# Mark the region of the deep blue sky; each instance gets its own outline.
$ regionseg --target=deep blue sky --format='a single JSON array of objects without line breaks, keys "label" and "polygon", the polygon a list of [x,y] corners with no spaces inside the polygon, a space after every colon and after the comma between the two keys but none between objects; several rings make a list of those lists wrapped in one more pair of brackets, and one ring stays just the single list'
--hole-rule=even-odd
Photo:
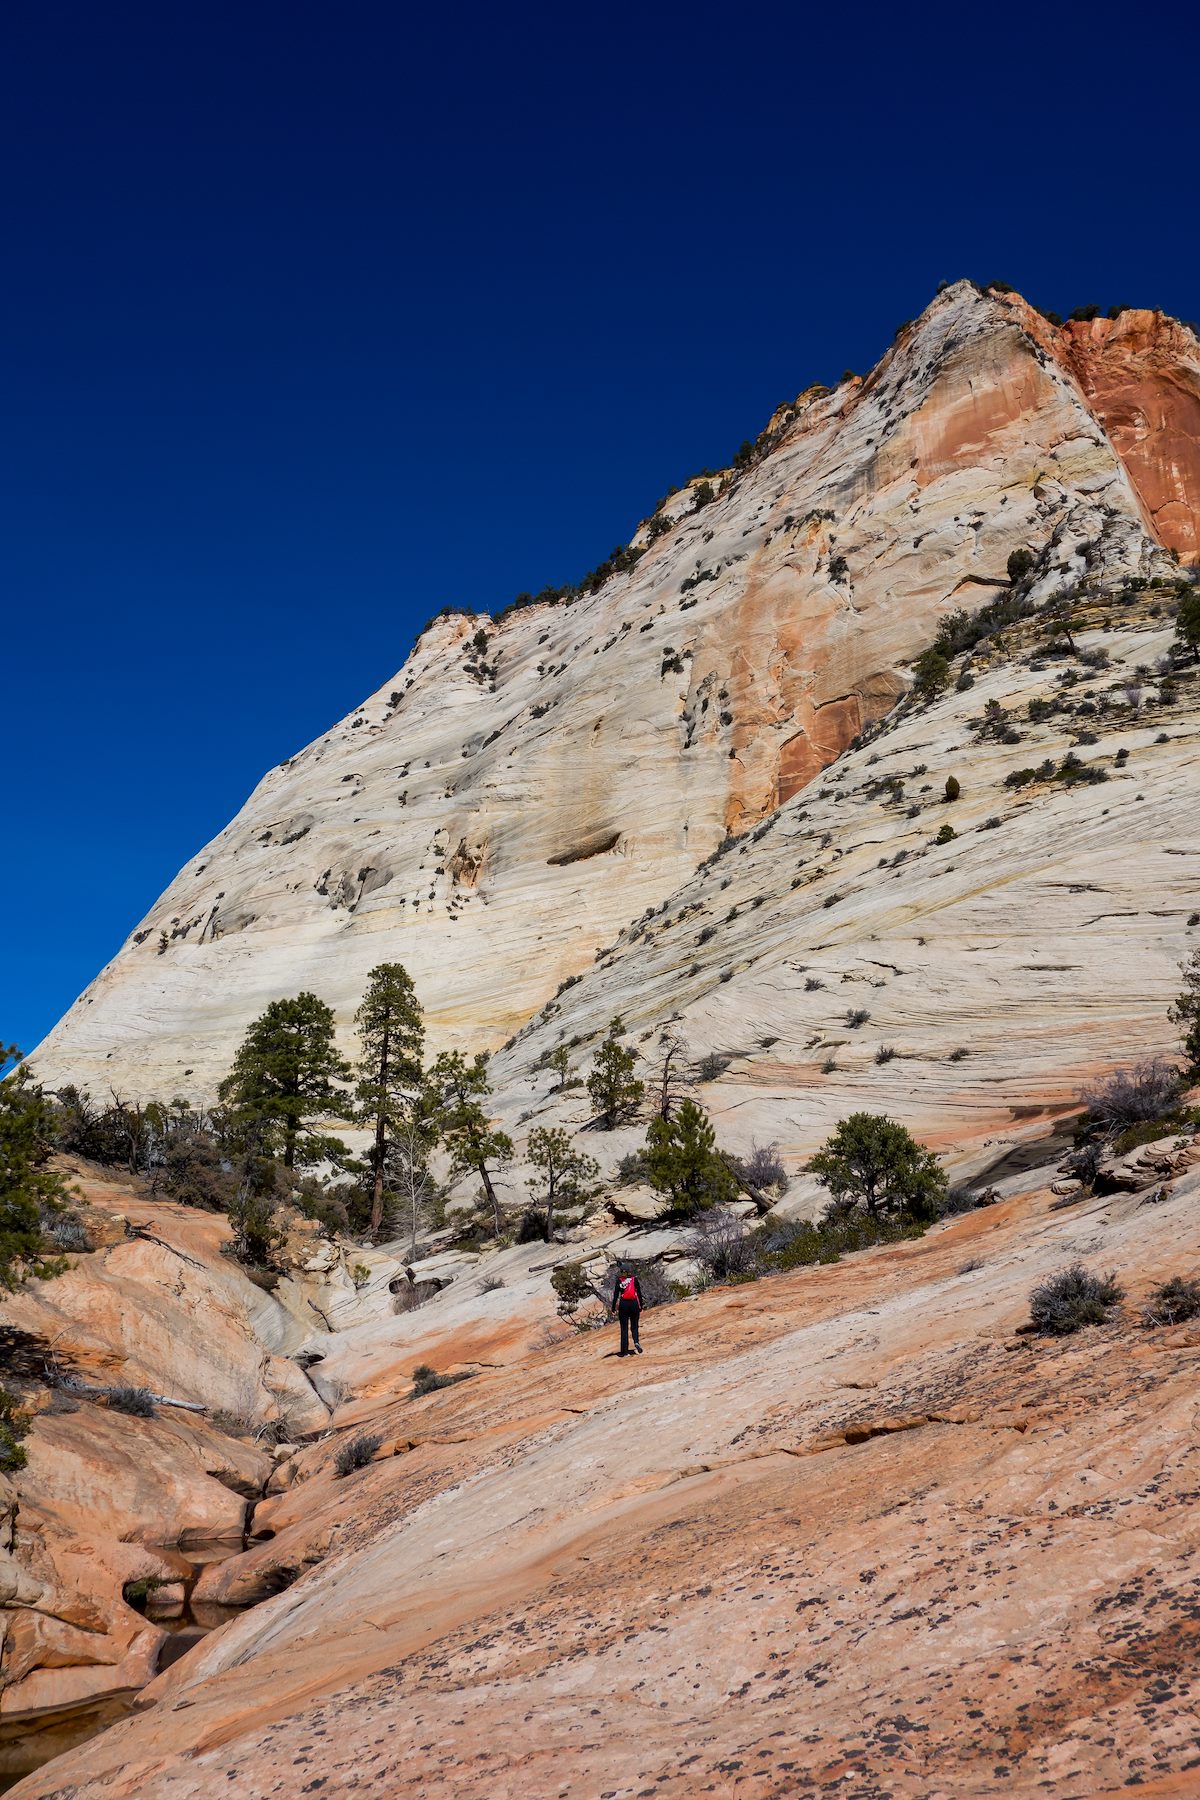
[{"label": "deep blue sky", "polygon": [[871,9],[788,5],[481,9],[364,3],[45,4],[9,8],[0,35],[3,423],[0,427],[4,878],[0,885],[0,1034],[32,1048],[191,853],[230,818],[264,769],[295,751],[397,670],[424,619],[449,601],[494,609],[520,590],[573,578],[622,541],[670,482],[727,457],[785,395],[873,360],[943,278],[1003,276],[1043,305],[1153,303],[1190,317],[1200,311],[1197,240],[1188,206],[1198,160],[1191,9],[1160,7],[1143,35],[1137,14],[954,7]]}]

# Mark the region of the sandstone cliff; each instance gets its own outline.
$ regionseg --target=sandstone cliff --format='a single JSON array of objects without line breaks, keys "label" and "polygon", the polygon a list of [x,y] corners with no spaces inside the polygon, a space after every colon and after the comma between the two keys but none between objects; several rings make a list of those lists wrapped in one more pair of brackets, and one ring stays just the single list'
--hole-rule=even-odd
[{"label": "sandstone cliff", "polygon": [[[523,1146],[534,1124],[587,1125],[588,1101],[547,1074],[545,1055],[563,1044],[582,1073],[616,1010],[650,1081],[670,1040],[730,1150],[775,1141],[790,1178],[783,1214],[816,1205],[806,1157],[852,1109],[891,1112],[999,1201],[906,1244],[674,1303],[649,1317],[646,1359],[617,1372],[603,1335],[572,1336],[553,1316],[552,1265],[634,1248],[688,1265],[679,1231],[626,1229],[646,1198],[625,1188],[559,1244],[437,1254],[408,1274],[401,1247],[337,1244],[294,1222],[270,1293],[226,1254],[228,1223],[83,1172],[91,1252],[0,1305],[0,1347],[36,1406],[25,1467],[0,1484],[0,1782],[64,1751],[17,1788],[23,1800],[197,1800],[218,1793],[461,1796],[738,1792],[763,1800],[829,1787],[908,1796],[1192,1791],[1194,1720],[1190,1435],[1196,1328],[1144,1330],[1137,1312],[1154,1281],[1196,1271],[1200,1141],[1137,1152],[1106,1200],[1053,1180],[1082,1080],[1101,1066],[1168,1049],[1179,958],[1200,941],[1197,793],[1200,669],[1171,656],[1172,607],[1161,585],[1197,549],[1199,352],[1190,332],[1154,313],[1052,326],[1021,299],[960,284],[942,294],[866,379],[801,395],[706,505],[691,486],[636,535],[637,564],[573,604],[435,621],[393,683],[262,783],[241,814],[185,871],[33,1059],[43,1080],[206,1098],[248,1021],[271,998],[310,985],[348,1022],[370,966],[397,957],[412,970],[437,1043],[492,1044],[497,1110],[519,1145],[504,1197],[524,1200]],[[895,705],[941,614],[1006,593],[1009,553],[1033,552],[1032,599],[1071,593],[1075,654],[1051,654],[1040,618],[1018,619],[960,656],[940,698]],[[1060,1344],[1017,1335],[1033,1283],[1076,1257],[1118,1271],[1128,1295],[1112,1323]],[[128,1418],[87,1390],[120,1380],[196,1405]],[[646,1126],[586,1136],[609,1181]],[[340,1476],[337,1453],[364,1428],[379,1440],[369,1465]],[[472,1379],[422,1397],[410,1385],[422,1361]],[[218,1628],[171,1665],[195,1628]]]},{"label": "sandstone cliff", "polygon": [[[543,1008],[492,1065],[504,1120],[520,1137],[535,1123],[586,1123],[587,1096],[555,1094],[555,1078],[539,1065],[562,1042],[583,1070],[615,1011],[652,1081],[667,1031],[696,1058],[715,1053],[724,1068],[701,1094],[724,1140],[740,1152],[773,1140],[796,1169],[850,1110],[891,1111],[951,1159],[956,1176],[980,1172],[1076,1109],[1079,1088],[1097,1069],[1173,1047],[1166,1012],[1178,988],[1179,960],[1200,944],[1200,851],[1195,824],[1200,777],[1200,668],[1169,673],[1173,623],[1153,592],[1078,608],[1077,645],[1089,660],[1047,659],[1039,622],[1011,628],[998,646],[965,659],[964,679],[930,706],[904,709],[812,786],[718,853],[665,903],[620,932],[576,984]],[[609,1159],[634,1147],[642,1127],[602,1136]],[[1085,766],[1075,781],[1059,774],[1069,757]],[[946,802],[947,777],[960,782],[960,798]]]},{"label": "sandstone cliff", "polygon": [[413,973],[437,1045],[495,1046],[644,908],[662,905],[729,831],[743,831],[801,790],[903,691],[909,664],[949,607],[974,607],[1003,587],[1008,553],[1025,546],[1041,557],[1038,592],[1167,569],[1159,544],[1194,555],[1200,471],[1195,435],[1200,349],[1185,328],[1146,312],[1057,332],[1021,301],[960,283],[942,293],[865,379],[806,393],[776,416],[752,466],[727,473],[713,502],[697,509],[694,485],[667,505],[665,534],[638,533],[641,560],[574,604],[518,610],[498,625],[463,612],[434,622],[401,671],[339,726],[264,778],[238,817],[188,865],[33,1058],[40,1077],[129,1093],[209,1097],[245,1026],[272,998],[308,986],[330,1001],[347,1027],[370,966],[397,957]]},{"label": "sandstone cliff", "polygon": [[[648,1315],[645,1358],[620,1371],[595,1333],[531,1347],[512,1322],[545,1311],[545,1289],[525,1250],[504,1253],[505,1291],[474,1298],[474,1380],[414,1401],[397,1370],[427,1356],[444,1369],[464,1354],[460,1323],[434,1306],[399,1322],[393,1372],[342,1410],[336,1434],[304,1447],[255,1514],[255,1543],[213,1570],[213,1598],[273,1597],[221,1628],[145,1692],[144,1710],[18,1784],[18,1800],[207,1800],[216,1793],[511,1800],[531,1794],[737,1793],[775,1800],[828,1787],[926,1800],[1049,1792],[1107,1796],[1143,1783],[1163,1797],[1194,1793],[1194,1325],[1143,1329],[1137,1314],[1149,1288],[1195,1259],[1200,1143],[1186,1143],[1156,1204],[1137,1192],[1062,1208],[1036,1175],[1009,1198],[939,1227],[924,1240],[689,1300]],[[1019,1337],[1032,1284],[1077,1257],[1117,1270],[1128,1296],[1111,1323],[1064,1340]],[[363,1423],[382,1440],[370,1466],[338,1480],[333,1453]]]}]

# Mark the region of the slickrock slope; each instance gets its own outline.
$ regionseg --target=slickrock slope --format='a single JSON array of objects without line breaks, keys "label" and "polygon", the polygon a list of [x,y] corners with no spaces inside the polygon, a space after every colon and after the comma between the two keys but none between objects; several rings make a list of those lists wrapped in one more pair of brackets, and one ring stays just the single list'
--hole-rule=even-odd
[{"label": "slickrock slope", "polygon": [[150,1419],[110,1411],[87,1393],[113,1385],[132,1385],[242,1419],[251,1427],[282,1418],[293,1433],[321,1429],[328,1412],[298,1365],[276,1351],[294,1348],[307,1333],[219,1250],[230,1235],[227,1221],[188,1208],[138,1199],[111,1182],[86,1178],[82,1191],[96,1251],[50,1282],[32,1282],[0,1304],[0,1358],[5,1372],[40,1374],[48,1358],[86,1391],[80,1398],[39,1386],[26,1466],[10,1483],[0,1476],[0,1647],[4,1677],[0,1701],[0,1776],[23,1771],[117,1715],[154,1673],[164,1632],[121,1598],[128,1582],[163,1582],[158,1607],[191,1582],[194,1561],[235,1553],[242,1544],[248,1497],[261,1492],[273,1465],[264,1451],[196,1413],[163,1404]]},{"label": "slickrock slope", "polygon": [[[1152,592],[1138,600],[1101,602],[1084,611],[1076,642],[1096,666],[1070,659],[1042,661],[1046,640],[1037,620],[1006,632],[1007,651],[972,658],[973,686],[898,715],[871,741],[844,755],[827,777],[727,847],[657,911],[621,933],[580,981],[546,1007],[492,1066],[497,1096],[518,1136],[536,1123],[585,1123],[586,1095],[554,1096],[555,1077],[537,1067],[556,1043],[573,1042],[581,1069],[616,1012],[650,1079],[661,1066],[661,1033],[668,1026],[692,1053],[729,1059],[723,1077],[700,1090],[724,1142],[738,1151],[773,1140],[795,1168],[851,1110],[890,1111],[950,1159],[956,1177],[979,1172],[1076,1107],[1080,1085],[1100,1068],[1174,1048],[1166,1013],[1179,985],[1179,961],[1199,944],[1200,669],[1163,674],[1173,626]],[[588,1137],[589,1148],[612,1161],[641,1139],[645,1127]],[[1072,755],[1103,780],[1072,785],[1036,772]],[[1002,728],[977,729],[991,703],[1001,707]],[[960,799],[944,800],[947,776],[961,782]],[[1020,769],[1033,777],[1019,789],[1005,784]]]},{"label": "slickrock slope", "polygon": [[400,674],[333,730],[264,778],[236,820],[186,868],[33,1058],[40,1077],[129,1093],[209,1097],[245,1026],[272,998],[309,986],[330,1001],[347,1029],[370,966],[401,958],[422,994],[435,1044],[496,1045],[635,915],[675,891],[730,830],[748,827],[807,784],[904,689],[906,668],[949,607],[974,607],[1003,587],[1008,553],[1023,546],[1040,555],[1037,597],[1091,578],[1169,572],[1155,540],[1193,552],[1200,458],[1189,436],[1200,351],[1190,333],[1151,314],[1124,315],[1110,330],[1055,334],[1030,308],[962,282],[943,292],[866,378],[808,392],[774,416],[756,461],[724,478],[711,505],[693,484],[666,507],[676,524],[653,541],[643,527],[637,565],[569,606],[534,605],[500,623],[456,613],[430,626]]},{"label": "slickrock slope", "polygon": [[[20,1783],[15,1800],[210,1800],[214,1794],[491,1800],[530,1795],[799,1797],[833,1790],[866,1796],[1111,1795],[1137,1785],[1161,1797],[1194,1793],[1197,1763],[1196,1328],[1142,1328],[1137,1313],[1151,1283],[1196,1268],[1200,1143],[1191,1143],[1160,1202],[1129,1194],[1056,1210],[1043,1186],[937,1228],[924,1240],[680,1303],[647,1316],[647,1356],[619,1371],[603,1334],[564,1340],[420,1401],[382,1395],[349,1409],[384,1439],[373,1465],[341,1481],[332,1476],[333,1439],[305,1448],[261,1525],[276,1534],[224,1569],[224,1587],[265,1555],[302,1572],[292,1586],[216,1632],[143,1696],[150,1708]],[[1128,1291],[1119,1319],[1060,1342],[1017,1336],[1033,1283],[1077,1257],[1119,1274]],[[426,1349],[438,1357],[432,1307]]]}]

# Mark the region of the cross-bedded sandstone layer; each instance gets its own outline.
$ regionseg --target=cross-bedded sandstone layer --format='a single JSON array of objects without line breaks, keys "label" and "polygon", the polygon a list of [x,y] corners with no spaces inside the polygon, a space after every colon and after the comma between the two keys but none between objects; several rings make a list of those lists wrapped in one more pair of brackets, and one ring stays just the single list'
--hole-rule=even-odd
[{"label": "cross-bedded sandstone layer", "polygon": [[[1136,1784],[1167,1796],[1194,1791],[1197,1622],[1195,1328],[1144,1328],[1138,1308],[1153,1283],[1195,1265],[1200,1144],[1182,1153],[1165,1199],[1130,1193],[1062,1208],[1043,1185],[939,1227],[923,1240],[676,1304],[647,1316],[645,1357],[621,1368],[604,1333],[520,1348],[502,1327],[472,1381],[416,1401],[395,1385],[344,1409],[345,1432],[367,1423],[383,1441],[371,1466],[338,1480],[331,1465],[339,1435],[301,1451],[258,1517],[259,1542],[215,1571],[214,1598],[268,1591],[271,1570],[293,1584],[218,1631],[146,1692],[147,1710],[25,1780],[20,1800],[200,1800],[220,1791],[254,1797],[377,1793],[500,1800],[526,1794],[802,1796],[830,1791],[917,1797],[1114,1794]],[[1116,1271],[1128,1292],[1114,1322],[1060,1342],[1019,1335],[1032,1285],[1073,1259]],[[451,1367],[457,1346],[432,1309],[405,1322],[410,1353]],[[510,1276],[531,1308],[535,1277]]]},{"label": "cross-bedded sandstone layer", "polygon": [[1147,312],[1056,331],[1022,302],[961,283],[942,293],[865,378],[807,392],[775,416],[764,453],[698,508],[695,484],[666,506],[675,525],[654,540],[641,529],[637,565],[571,605],[530,607],[502,621],[454,613],[426,630],[402,671],[338,726],[265,777],[236,819],[188,865],[35,1055],[40,1075],[128,1093],[210,1097],[246,1025],[271,999],[307,986],[330,1000],[347,1032],[369,968],[402,959],[422,994],[435,1044],[496,1046],[642,909],[662,904],[729,832],[745,830],[805,787],[905,689],[908,668],[947,609],[975,607],[1004,590],[1009,552],[1026,547],[1039,556],[1038,598],[1091,579],[1170,572],[1160,545],[1193,554],[1200,464],[1193,433],[1200,351],[1186,328]]}]

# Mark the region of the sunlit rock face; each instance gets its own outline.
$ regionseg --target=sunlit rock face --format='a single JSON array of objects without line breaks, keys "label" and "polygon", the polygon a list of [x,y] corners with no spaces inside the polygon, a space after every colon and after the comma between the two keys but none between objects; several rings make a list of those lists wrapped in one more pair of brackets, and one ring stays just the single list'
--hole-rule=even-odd
[{"label": "sunlit rock face", "polygon": [[1056,330],[1015,296],[1011,308],[1075,378],[1125,465],[1153,534],[1187,564],[1200,560],[1200,356],[1194,331],[1166,314],[1142,309],[1126,309],[1114,320],[1071,321]]},{"label": "sunlit rock face", "polygon": [[372,965],[402,959],[422,995],[434,1045],[497,1046],[636,915],[663,902],[728,833],[754,824],[802,789],[903,692],[909,666],[947,609],[978,607],[1003,589],[1009,552],[1024,546],[1040,556],[1039,596],[1081,579],[1166,571],[1159,543],[1194,551],[1197,483],[1188,443],[1196,388],[1196,341],[1181,327],[1149,313],[1059,334],[1020,302],[959,283],[943,292],[866,377],[807,392],[775,415],[757,461],[720,479],[708,505],[694,483],[667,506],[676,523],[655,538],[642,527],[637,565],[571,605],[534,605],[502,620],[453,613],[428,627],[402,670],[331,731],[265,777],[234,821],[188,865],[34,1056],[40,1077],[128,1093],[210,1097],[247,1023],[272,999],[309,987],[332,1003],[345,1034]]}]

